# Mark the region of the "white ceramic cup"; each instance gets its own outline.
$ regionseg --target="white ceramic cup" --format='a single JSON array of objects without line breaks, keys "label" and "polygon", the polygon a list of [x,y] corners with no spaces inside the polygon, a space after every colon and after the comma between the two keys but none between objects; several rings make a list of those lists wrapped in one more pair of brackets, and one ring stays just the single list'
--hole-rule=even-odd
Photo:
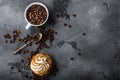
[{"label": "white ceramic cup", "polygon": [[[49,16],[49,12],[46,6],[43,4],[39,2],[35,2],[30,4],[26,7],[24,14],[25,19],[27,22],[28,23],[26,27],[25,28],[25,29],[29,29],[31,26],[35,26],[36,27],[41,26],[46,23],[46,20],[47,21]],[[47,12],[47,16],[46,19],[42,24],[38,25],[33,24],[28,21],[26,14],[27,10],[32,6],[34,5],[39,5],[44,7]]]}]

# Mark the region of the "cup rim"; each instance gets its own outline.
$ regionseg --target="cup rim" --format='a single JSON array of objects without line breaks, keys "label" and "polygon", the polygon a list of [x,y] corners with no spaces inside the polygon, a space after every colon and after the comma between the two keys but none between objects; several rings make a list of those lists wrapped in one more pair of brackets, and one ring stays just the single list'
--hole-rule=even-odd
[{"label": "cup rim", "polygon": [[[43,3],[37,2],[32,2],[34,3],[30,3],[26,8],[24,12],[24,16],[26,21],[27,21],[27,23],[32,25],[33,26],[41,26],[46,23],[47,19],[48,21],[49,13],[48,9]],[[26,16],[26,13],[29,8],[33,5],[35,5],[36,4],[44,7],[47,12],[47,16],[45,20],[42,24],[36,25],[29,22]]]}]

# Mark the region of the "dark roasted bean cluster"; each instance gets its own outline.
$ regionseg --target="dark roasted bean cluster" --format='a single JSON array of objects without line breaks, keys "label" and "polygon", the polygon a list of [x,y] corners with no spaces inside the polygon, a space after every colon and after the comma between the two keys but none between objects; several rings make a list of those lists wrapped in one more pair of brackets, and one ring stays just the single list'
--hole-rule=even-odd
[{"label": "dark roasted bean cluster", "polygon": [[26,15],[29,22],[35,25],[39,25],[43,23],[46,19],[48,14],[47,13],[46,9],[42,6],[38,5],[34,5],[32,6],[27,10]]}]

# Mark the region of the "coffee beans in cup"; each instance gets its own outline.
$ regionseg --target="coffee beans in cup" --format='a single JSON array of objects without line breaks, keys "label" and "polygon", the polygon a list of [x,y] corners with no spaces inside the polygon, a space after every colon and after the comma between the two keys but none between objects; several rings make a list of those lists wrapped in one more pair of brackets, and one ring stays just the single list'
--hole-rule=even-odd
[{"label": "coffee beans in cup", "polygon": [[39,25],[43,23],[44,23],[44,22],[46,19],[48,15],[46,10],[43,6],[35,4],[36,5],[33,5],[27,10],[26,15],[27,19],[30,23],[35,25]]}]

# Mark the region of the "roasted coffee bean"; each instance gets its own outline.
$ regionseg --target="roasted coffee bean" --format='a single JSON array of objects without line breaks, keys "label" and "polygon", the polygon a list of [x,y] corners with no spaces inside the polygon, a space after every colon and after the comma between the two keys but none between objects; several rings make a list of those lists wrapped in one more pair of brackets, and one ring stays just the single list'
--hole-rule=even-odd
[{"label": "roasted coffee bean", "polygon": [[29,50],[24,50],[23,53],[29,53]]},{"label": "roasted coffee bean", "polygon": [[23,63],[24,61],[22,58],[21,62]]},{"label": "roasted coffee bean", "polygon": [[70,15],[68,14],[64,15],[66,16],[66,19],[70,19]]},{"label": "roasted coffee bean", "polygon": [[28,57],[25,58],[28,60],[32,59],[28,56]]},{"label": "roasted coffee bean", "polygon": [[55,76],[56,76],[56,73],[52,74]]},{"label": "roasted coffee bean", "polygon": [[28,53],[29,53],[29,50],[26,50],[23,52]]},{"label": "roasted coffee bean", "polygon": [[9,40],[5,40],[5,43],[9,42],[7,41]]},{"label": "roasted coffee bean", "polygon": [[34,44],[38,45],[40,43],[37,42]]},{"label": "roasted coffee bean", "polygon": [[78,15],[74,14],[73,13],[73,17],[76,17]]},{"label": "roasted coffee bean", "polygon": [[14,69],[13,65],[11,68],[12,69]]},{"label": "roasted coffee bean", "polygon": [[67,26],[70,28],[73,26],[69,25]]},{"label": "roasted coffee bean", "polygon": [[32,46],[32,43],[30,43],[29,46]]},{"label": "roasted coffee bean", "polygon": [[59,14],[56,15],[59,19],[60,15]]},{"label": "roasted coffee bean", "polygon": [[36,47],[36,51],[39,51],[39,49],[40,48]]},{"label": "roasted coffee bean", "polygon": [[27,38],[30,38],[30,35],[27,34]]},{"label": "roasted coffee bean", "polygon": [[87,35],[85,34],[87,33],[83,33],[83,36]]},{"label": "roasted coffee bean", "polygon": [[50,49],[50,47],[48,46],[45,48]]},{"label": "roasted coffee bean", "polygon": [[35,53],[33,52],[35,51],[31,51],[31,54]]},{"label": "roasted coffee bean", "polygon": [[28,78],[28,75],[26,73],[25,78]]},{"label": "roasted coffee bean", "polygon": [[21,33],[20,30],[14,30],[13,33],[20,34]]},{"label": "roasted coffee bean", "polygon": [[15,30],[13,30],[13,33],[15,33]]},{"label": "roasted coffee bean", "polygon": [[18,30],[16,30],[16,34],[20,34],[21,32]]},{"label": "roasted coffee bean", "polygon": [[78,55],[81,56],[81,53],[79,51]]},{"label": "roasted coffee bean", "polygon": [[18,71],[19,72],[21,72],[20,68]]},{"label": "roasted coffee bean", "polygon": [[64,24],[65,28],[67,25],[65,22]]},{"label": "roasted coffee bean", "polygon": [[30,78],[30,80],[34,78],[32,76],[28,77]]},{"label": "roasted coffee bean", "polygon": [[10,43],[13,43],[12,39],[11,41],[10,39]]},{"label": "roasted coffee bean", "polygon": [[55,34],[58,34],[56,31]]},{"label": "roasted coffee bean", "polygon": [[15,43],[15,39],[13,39],[12,43]]},{"label": "roasted coffee bean", "polygon": [[71,56],[70,60],[74,60],[73,56],[72,58]]},{"label": "roasted coffee bean", "polygon": [[16,35],[13,35],[13,38],[16,38]]}]

